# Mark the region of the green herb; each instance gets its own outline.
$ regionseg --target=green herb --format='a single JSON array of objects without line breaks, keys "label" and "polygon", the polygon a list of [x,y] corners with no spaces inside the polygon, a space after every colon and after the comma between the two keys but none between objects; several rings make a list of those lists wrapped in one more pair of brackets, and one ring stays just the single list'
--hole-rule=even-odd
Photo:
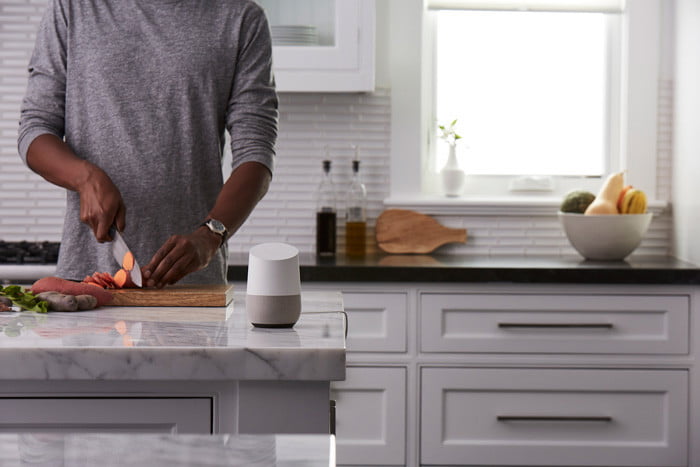
[{"label": "green herb", "polygon": [[41,300],[35,296],[32,292],[24,290],[20,285],[10,285],[4,287],[0,285],[0,296],[4,296],[10,299],[13,303],[15,305],[21,308],[21,310],[33,311],[41,313],[48,313],[48,302]]}]

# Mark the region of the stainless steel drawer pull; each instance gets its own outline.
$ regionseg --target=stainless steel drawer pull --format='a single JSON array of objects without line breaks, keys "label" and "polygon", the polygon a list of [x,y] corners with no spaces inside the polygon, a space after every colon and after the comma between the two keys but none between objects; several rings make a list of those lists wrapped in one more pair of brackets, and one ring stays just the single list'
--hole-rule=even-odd
[{"label": "stainless steel drawer pull", "polygon": [[566,328],[589,329],[613,329],[613,323],[528,323],[524,322],[520,323],[508,322],[497,323],[499,328]]},{"label": "stainless steel drawer pull", "polygon": [[613,418],[609,416],[542,416],[520,415],[498,415],[497,420],[501,422],[524,421],[532,421],[537,422],[541,421],[546,422],[557,422],[561,421],[568,422],[605,422],[607,423],[612,422]]}]

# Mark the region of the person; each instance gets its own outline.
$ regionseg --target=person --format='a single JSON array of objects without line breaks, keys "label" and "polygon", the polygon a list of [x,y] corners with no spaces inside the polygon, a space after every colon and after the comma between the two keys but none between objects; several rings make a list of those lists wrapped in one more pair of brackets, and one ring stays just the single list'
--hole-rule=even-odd
[{"label": "person", "polygon": [[[112,256],[110,228],[113,224],[123,235],[142,268],[144,285],[160,287],[175,283],[224,283],[226,279],[227,240],[240,227],[269,188],[273,170],[278,119],[278,100],[273,77],[269,26],[263,10],[251,0],[50,0],[40,25],[28,69],[28,87],[21,107],[17,149],[28,167],[52,183],[67,189],[66,211],[56,275],[78,281],[96,271],[115,272],[119,266]],[[233,171],[224,184],[221,167],[226,130],[230,133]]]}]

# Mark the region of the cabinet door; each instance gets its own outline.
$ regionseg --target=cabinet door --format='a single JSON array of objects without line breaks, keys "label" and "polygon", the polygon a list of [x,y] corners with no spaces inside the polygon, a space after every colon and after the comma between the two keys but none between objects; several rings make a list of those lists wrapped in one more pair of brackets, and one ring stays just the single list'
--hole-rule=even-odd
[{"label": "cabinet door", "polygon": [[[292,2],[285,0],[256,0],[266,10],[273,36],[273,66],[278,90],[282,92],[333,92],[372,91],[374,87],[374,52],[375,0],[296,0]],[[304,38],[314,35],[318,38],[318,44]],[[299,45],[294,45],[294,36],[299,38]]]},{"label": "cabinet door", "polygon": [[369,292],[343,292],[344,308],[348,317],[347,348],[349,352],[406,352],[406,333],[408,306],[407,293],[383,293],[367,291]]},{"label": "cabinet door", "polygon": [[406,368],[390,367],[356,367],[352,366],[347,368],[347,377],[345,381],[331,383],[331,399],[336,400],[336,429],[337,463],[341,465],[405,465],[406,375]]},{"label": "cabinet door", "polygon": [[686,466],[688,445],[688,376],[686,370],[608,370],[423,368],[421,374],[421,464],[568,466]]},{"label": "cabinet door", "polygon": [[53,432],[123,432],[212,434],[212,399],[207,397],[179,398],[121,398],[103,397],[75,398],[11,397],[0,399],[0,432],[48,431]]}]

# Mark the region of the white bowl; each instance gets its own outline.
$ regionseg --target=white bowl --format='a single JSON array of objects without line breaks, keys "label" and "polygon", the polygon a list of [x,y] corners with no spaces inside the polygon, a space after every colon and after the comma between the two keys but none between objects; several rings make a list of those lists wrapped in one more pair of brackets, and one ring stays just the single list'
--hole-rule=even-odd
[{"label": "white bowl", "polygon": [[638,214],[600,215],[589,215],[559,212],[559,218],[570,244],[585,258],[591,260],[623,260],[638,247],[650,224],[652,217],[652,213]]}]

